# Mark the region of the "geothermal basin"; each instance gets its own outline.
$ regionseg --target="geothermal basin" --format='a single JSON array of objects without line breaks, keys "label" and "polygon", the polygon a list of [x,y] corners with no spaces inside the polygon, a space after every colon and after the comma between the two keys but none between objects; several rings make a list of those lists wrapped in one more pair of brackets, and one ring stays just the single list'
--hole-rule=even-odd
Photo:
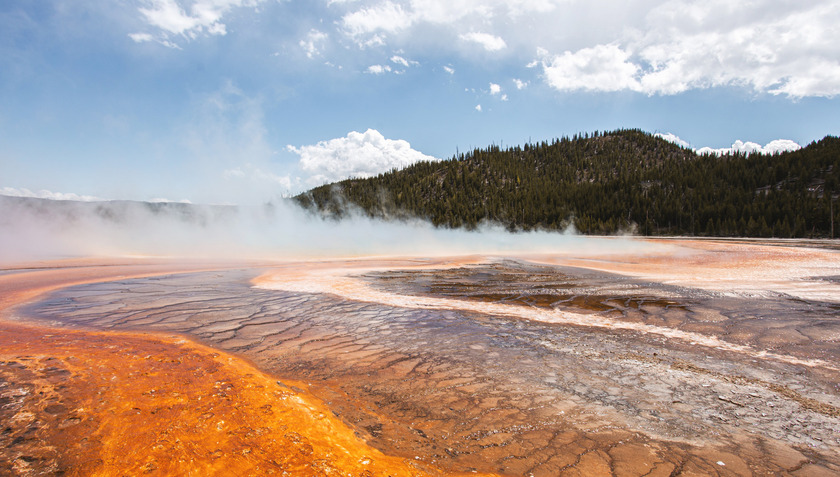
[{"label": "geothermal basin", "polygon": [[660,240],[600,239],[610,246],[545,252],[444,256],[369,257],[219,262],[96,259],[8,266],[0,274],[3,295],[0,345],[0,474],[91,475],[221,473],[235,469],[238,475],[442,475],[479,473],[505,475],[840,475],[840,246],[830,241]]}]

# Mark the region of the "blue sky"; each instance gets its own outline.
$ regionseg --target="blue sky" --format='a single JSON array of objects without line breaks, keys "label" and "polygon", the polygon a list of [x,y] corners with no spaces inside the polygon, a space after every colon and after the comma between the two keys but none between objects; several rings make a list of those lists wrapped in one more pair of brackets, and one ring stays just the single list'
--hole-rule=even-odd
[{"label": "blue sky", "polygon": [[599,0],[284,0],[7,0],[0,4],[0,194],[253,204],[347,176],[365,176],[425,158],[446,158],[457,152],[494,143],[510,145],[596,130],[635,128],[677,136],[692,147],[729,148],[738,140],[763,146],[782,138],[802,145],[840,131],[840,6],[837,1]]}]

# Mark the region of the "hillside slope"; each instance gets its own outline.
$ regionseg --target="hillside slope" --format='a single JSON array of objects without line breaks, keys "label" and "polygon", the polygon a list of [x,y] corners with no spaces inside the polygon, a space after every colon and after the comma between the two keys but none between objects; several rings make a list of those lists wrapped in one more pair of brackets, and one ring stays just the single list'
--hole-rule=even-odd
[{"label": "hillside slope", "polygon": [[618,130],[502,149],[495,145],[437,162],[424,162],[366,179],[352,179],[315,188],[294,198],[302,207],[327,217],[342,218],[356,209],[371,217],[392,219],[425,218],[438,226],[474,228],[485,222],[499,223],[512,230],[560,230],[572,224],[583,233],[608,234],[630,229],[646,235],[682,235],[784,237],[836,236],[840,214],[836,202],[840,180],[840,138],[829,136],[798,151],[772,155],[701,155],[639,130]]}]

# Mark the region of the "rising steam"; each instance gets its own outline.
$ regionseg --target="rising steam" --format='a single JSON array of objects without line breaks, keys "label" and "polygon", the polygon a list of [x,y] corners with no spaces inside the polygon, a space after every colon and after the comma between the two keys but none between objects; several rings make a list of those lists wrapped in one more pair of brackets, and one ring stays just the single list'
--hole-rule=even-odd
[{"label": "rising steam", "polygon": [[639,252],[650,245],[628,239],[600,239],[578,236],[571,229],[564,233],[535,232],[510,234],[501,227],[485,226],[479,232],[436,228],[424,221],[389,222],[357,216],[339,222],[313,217],[290,202],[280,202],[258,207],[215,206],[178,203],[150,203],[125,201],[83,202],[0,196],[0,261],[7,263],[27,260],[87,256],[124,256],[131,255],[209,258],[319,258],[336,256],[486,254],[505,252],[540,252],[573,251],[578,254],[633,250]]}]

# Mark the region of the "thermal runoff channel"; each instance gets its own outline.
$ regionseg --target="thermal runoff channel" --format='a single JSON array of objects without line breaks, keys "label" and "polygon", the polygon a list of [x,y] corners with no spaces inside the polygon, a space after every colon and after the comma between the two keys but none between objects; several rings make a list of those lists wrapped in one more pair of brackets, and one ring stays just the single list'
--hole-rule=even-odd
[{"label": "thermal runoff channel", "polygon": [[0,476],[525,476],[839,476],[840,470],[840,11],[837,0],[782,1],[617,0],[122,0],[0,0]]},{"label": "thermal runoff channel", "polygon": [[1,277],[0,364],[3,432],[0,468],[11,474],[63,472],[72,475],[210,473],[322,475],[335,472],[365,475],[675,475],[831,475],[840,472],[840,394],[840,251],[834,241],[585,237],[573,233],[509,233],[493,226],[473,231],[438,229],[421,222],[387,223],[367,218],[327,222],[290,209],[60,203],[18,201],[3,220],[15,220],[19,237],[4,233],[4,244],[28,253],[26,260],[5,260]]}]

